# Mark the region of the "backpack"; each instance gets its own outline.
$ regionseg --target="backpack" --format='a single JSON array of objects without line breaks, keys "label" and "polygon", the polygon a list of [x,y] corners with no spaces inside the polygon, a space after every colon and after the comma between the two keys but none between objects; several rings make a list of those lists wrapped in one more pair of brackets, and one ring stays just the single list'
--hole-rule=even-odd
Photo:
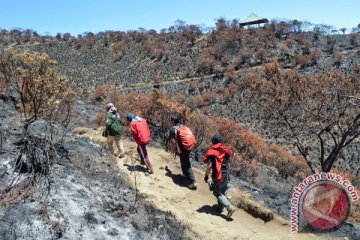
[{"label": "backpack", "polygon": [[114,120],[114,121],[111,125],[111,131],[114,133],[116,133],[120,135],[122,134],[122,125],[121,125],[119,120]]},{"label": "backpack", "polygon": [[196,139],[190,128],[186,126],[181,126],[177,131],[177,139],[180,140],[182,146],[185,150],[189,150],[193,149],[197,142],[196,143]]},{"label": "backpack", "polygon": [[120,119],[118,115],[117,116],[112,114],[113,113],[107,113],[106,120],[106,130],[107,130],[109,135],[112,136],[118,135],[122,135],[123,128],[120,122]]}]

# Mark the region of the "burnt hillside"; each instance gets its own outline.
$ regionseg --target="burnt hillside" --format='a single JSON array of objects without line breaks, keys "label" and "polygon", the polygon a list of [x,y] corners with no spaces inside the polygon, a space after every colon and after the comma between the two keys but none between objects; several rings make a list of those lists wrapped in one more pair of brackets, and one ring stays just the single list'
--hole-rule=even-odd
[{"label": "burnt hillside", "polygon": [[[6,136],[0,152],[4,157],[2,177],[4,204],[13,203],[27,199],[32,203],[34,181],[21,181],[21,187],[28,189],[25,194],[10,183],[17,177],[22,180],[20,172],[24,163],[25,170],[32,171],[30,162],[37,158],[45,160],[45,168],[39,167],[41,175],[45,171],[45,183],[50,186],[57,182],[69,187],[63,193],[65,200],[74,195],[73,201],[81,206],[81,198],[89,199],[90,193],[81,188],[103,193],[89,200],[80,215],[73,218],[61,217],[67,202],[55,197],[58,192],[49,190],[47,194],[54,197],[54,201],[37,203],[33,208],[45,222],[44,229],[49,225],[51,236],[73,235],[66,227],[79,222],[77,230],[92,233],[93,225],[107,224],[100,237],[120,235],[113,226],[123,225],[130,228],[130,236],[158,236],[153,232],[147,233],[146,226],[138,225],[137,215],[126,211],[137,198],[137,190],[123,184],[108,157],[102,147],[69,132],[63,136],[64,144],[54,147],[50,142],[39,139],[43,134],[36,124],[24,123],[23,119],[41,119],[58,122],[68,128],[72,120],[74,125],[96,129],[105,123],[104,105],[111,101],[117,107],[122,120],[130,112],[146,118],[150,126],[154,146],[170,150],[168,131],[170,127],[169,116],[176,113],[195,132],[198,143],[192,151],[192,160],[201,159],[214,133],[218,132],[223,136],[224,142],[234,153],[229,167],[234,185],[251,191],[252,196],[262,205],[285,217],[289,216],[290,208],[288,200],[297,184],[312,173],[322,171],[339,173],[358,189],[360,181],[359,169],[360,103],[360,26],[350,34],[341,34],[324,25],[309,26],[297,21],[281,22],[274,21],[259,29],[242,29],[235,20],[231,22],[219,18],[214,29],[205,32],[195,25],[177,25],[158,33],[152,30],[88,33],[74,37],[67,33],[43,37],[30,30],[1,30],[0,38],[0,105],[3,109],[0,133]],[[9,227],[0,228],[1,235],[14,240],[28,228],[18,228],[14,224],[17,216],[24,216],[22,222],[29,222],[27,209],[9,207],[10,211],[4,212]],[[164,228],[165,238],[173,239],[173,225],[186,229],[178,219],[163,212],[157,212],[161,219],[154,228]],[[348,221],[359,222],[360,205],[355,203]],[[144,213],[152,221],[153,207],[143,204],[139,213]],[[23,129],[36,128],[39,134],[27,135]],[[174,238],[191,237],[192,233],[180,232]],[[132,173],[135,169],[124,162],[125,170]],[[55,149],[56,157],[42,158]],[[159,165],[159,173],[164,174],[167,168]],[[27,151],[35,149],[38,143],[42,152]],[[193,166],[201,169],[200,164],[193,161]],[[103,140],[99,130],[95,135]],[[82,179],[83,175],[89,176],[89,181]],[[112,219],[119,214],[122,220]],[[114,194],[123,198],[109,198]],[[165,159],[156,152],[154,156]],[[150,178],[156,183],[160,179]],[[127,154],[132,158],[132,150]]]},{"label": "burnt hillside", "polygon": [[[274,21],[259,29],[242,29],[235,20],[231,22],[219,18],[215,28],[208,32],[203,32],[197,25],[176,25],[158,33],[152,30],[142,31],[87,33],[81,36],[74,37],[67,33],[52,37],[40,36],[33,31],[3,30],[0,35],[2,48],[11,47],[46,53],[59,63],[61,73],[68,77],[79,94],[95,93],[97,102],[105,98],[103,90],[116,85],[115,91],[125,93],[133,92],[148,93],[155,89],[171,96],[177,95],[176,100],[211,117],[224,117],[231,119],[256,132],[260,133],[271,142],[277,143],[292,150],[290,137],[281,135],[285,130],[275,123],[270,125],[264,123],[265,114],[252,103],[252,95],[243,83],[255,75],[261,75],[265,65],[274,61],[278,62],[283,71],[296,70],[300,76],[325,74],[334,69],[344,76],[351,76],[357,69],[360,63],[360,35],[356,29],[350,34],[339,34],[326,25],[309,25],[298,21],[278,22]],[[359,158],[358,153],[359,144],[355,142],[349,147],[350,151],[343,154],[340,163],[349,158],[351,163],[356,165]],[[352,165],[345,165],[345,171],[357,169]]]},{"label": "burnt hillside", "polygon": [[[33,32],[15,30],[9,31],[3,30],[0,36],[1,42],[1,48],[8,47],[29,48],[34,51],[47,53],[53,59],[59,62],[62,71],[75,84],[85,84],[89,91],[98,86],[105,84],[118,84],[124,86],[148,83],[160,83],[164,81],[175,81],[180,79],[203,78],[214,73],[221,76],[245,69],[261,65],[276,59],[284,68],[290,69],[297,68],[303,73],[327,71],[330,67],[335,67],[346,73],[359,64],[359,55],[360,37],[359,33],[336,35],[329,35],[325,29],[313,28],[317,31],[307,31],[294,23],[290,22],[270,23],[265,28],[245,30],[235,22],[229,23],[222,18],[216,23],[217,27],[208,33],[204,33],[195,25],[176,26],[162,33],[156,33],[155,31],[101,32],[97,34],[89,33],[84,36],[72,37],[65,34],[54,37],[41,37]],[[217,89],[222,88],[220,83]]]}]

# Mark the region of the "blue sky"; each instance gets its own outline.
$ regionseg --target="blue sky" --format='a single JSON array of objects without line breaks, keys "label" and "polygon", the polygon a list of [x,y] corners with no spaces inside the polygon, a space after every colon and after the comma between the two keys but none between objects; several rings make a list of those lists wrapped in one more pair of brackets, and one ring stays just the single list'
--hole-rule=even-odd
[{"label": "blue sky", "polygon": [[118,30],[122,31],[133,30],[141,28],[158,30],[172,26],[177,19],[182,20],[189,24],[202,24],[208,27],[214,26],[217,18],[224,17],[229,20],[235,19],[242,20],[252,13],[256,13],[259,17],[265,17],[270,20],[279,18],[305,20],[315,24],[325,24],[332,25],[339,29],[343,27],[350,29],[360,23],[360,0],[257,0],[129,0],[11,0],[1,0],[0,28],[10,30],[15,28],[32,29],[43,35],[69,32],[75,35],[90,31],[94,33],[107,30]]}]

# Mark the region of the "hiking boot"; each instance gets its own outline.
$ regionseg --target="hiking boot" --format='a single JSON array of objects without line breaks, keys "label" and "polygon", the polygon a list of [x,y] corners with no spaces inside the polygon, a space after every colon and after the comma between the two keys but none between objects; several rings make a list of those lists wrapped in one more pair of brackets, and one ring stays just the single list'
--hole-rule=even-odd
[{"label": "hiking boot", "polygon": [[231,218],[231,217],[235,211],[235,210],[234,206],[231,210],[228,210],[227,219],[230,220]]},{"label": "hiking boot", "polygon": [[195,182],[193,183],[188,185],[188,188],[192,190],[196,190],[197,188],[197,183]]}]

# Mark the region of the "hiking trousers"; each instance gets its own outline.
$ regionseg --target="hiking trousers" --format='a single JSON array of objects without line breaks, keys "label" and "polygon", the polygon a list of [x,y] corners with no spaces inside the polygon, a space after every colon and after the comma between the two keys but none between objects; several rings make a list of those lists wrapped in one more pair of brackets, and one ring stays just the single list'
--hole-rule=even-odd
[{"label": "hiking trousers", "polygon": [[152,173],[153,173],[153,168],[151,163],[149,159],[146,147],[146,144],[142,144],[144,145],[139,145],[137,146],[137,150],[141,160],[141,163],[145,163],[145,165],[146,165],[149,172]]},{"label": "hiking trousers", "polygon": [[190,153],[191,151],[186,150],[182,150],[182,151],[180,154],[180,160],[181,168],[183,173],[189,180],[191,184],[196,182],[195,179],[191,165],[190,158]]},{"label": "hiking trousers", "polygon": [[227,185],[228,181],[227,178],[223,178],[221,182],[215,182],[214,180],[214,188],[213,193],[217,199],[218,200],[218,204],[220,207],[224,207],[229,211],[230,211],[236,208],[232,205],[225,195],[225,193],[227,189]]},{"label": "hiking trousers", "polygon": [[109,150],[113,153],[114,153],[113,144],[115,142],[118,152],[118,154],[123,155],[125,153],[124,150],[123,144],[121,140],[121,136],[120,135],[112,136],[109,135],[108,138],[108,142],[107,140]]}]

